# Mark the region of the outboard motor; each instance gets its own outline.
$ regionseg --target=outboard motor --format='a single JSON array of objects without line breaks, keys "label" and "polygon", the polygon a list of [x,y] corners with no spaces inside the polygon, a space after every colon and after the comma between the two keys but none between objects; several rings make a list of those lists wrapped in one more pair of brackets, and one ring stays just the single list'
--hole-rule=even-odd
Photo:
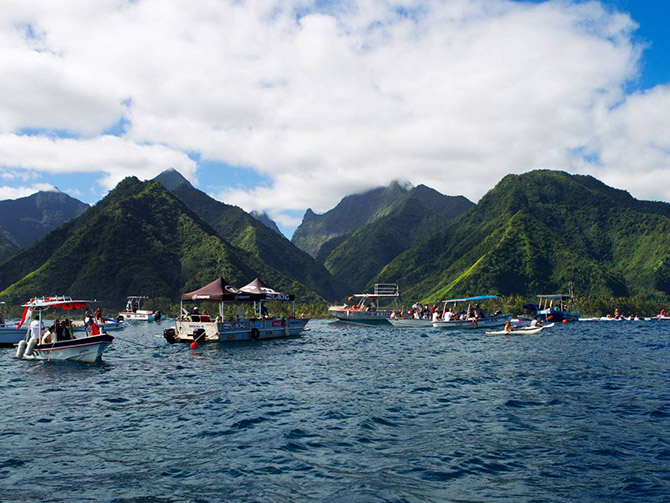
[{"label": "outboard motor", "polygon": [[200,328],[200,329],[195,330],[193,334],[193,340],[198,343],[205,342],[205,338],[206,334],[204,329]]},{"label": "outboard motor", "polygon": [[170,327],[172,328],[165,329],[163,334],[165,339],[166,339],[169,344],[173,344],[178,342],[178,340],[176,336],[176,332],[174,327]]},{"label": "outboard motor", "polygon": [[162,313],[160,311],[156,311],[156,313],[154,315],[154,321],[160,321],[162,318]]}]

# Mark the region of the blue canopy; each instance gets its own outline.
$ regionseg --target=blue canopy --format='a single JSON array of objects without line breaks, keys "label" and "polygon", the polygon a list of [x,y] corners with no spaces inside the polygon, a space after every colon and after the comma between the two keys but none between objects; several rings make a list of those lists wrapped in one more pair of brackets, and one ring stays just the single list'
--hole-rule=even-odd
[{"label": "blue canopy", "polygon": [[500,298],[496,295],[488,295],[486,296],[478,296],[465,298],[451,299],[443,301],[446,302],[444,303],[451,302],[476,301],[483,300]]}]

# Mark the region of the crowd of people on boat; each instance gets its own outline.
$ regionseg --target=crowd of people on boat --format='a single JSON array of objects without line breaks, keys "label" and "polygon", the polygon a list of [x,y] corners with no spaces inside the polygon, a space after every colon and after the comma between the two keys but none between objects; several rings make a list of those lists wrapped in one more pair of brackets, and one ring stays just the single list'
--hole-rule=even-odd
[{"label": "crowd of people on boat", "polygon": [[[444,309],[436,303],[431,306],[427,303],[423,304],[416,302],[408,309],[393,310],[390,316],[391,319],[411,319],[430,320],[434,322],[441,321],[475,321],[490,317],[490,315],[484,307],[480,307],[477,303],[465,310],[455,311],[450,307]],[[500,313],[493,313],[495,315]]]},{"label": "crowd of people on boat", "polygon": [[[30,324],[30,333],[31,339],[36,339],[41,344],[50,344],[61,341],[76,339],[74,333],[75,327],[72,319],[55,319],[53,323],[47,328],[44,322],[37,319],[32,320]],[[93,315],[88,308],[84,311],[83,321],[84,329],[87,336],[92,336],[101,335],[104,329],[102,326],[105,322],[101,309],[97,308]]]}]

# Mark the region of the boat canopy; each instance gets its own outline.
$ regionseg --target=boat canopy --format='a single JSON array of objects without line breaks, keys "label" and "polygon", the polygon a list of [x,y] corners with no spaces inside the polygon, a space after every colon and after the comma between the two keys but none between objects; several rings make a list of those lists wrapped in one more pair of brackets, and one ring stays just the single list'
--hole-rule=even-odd
[{"label": "boat canopy", "polygon": [[364,298],[389,297],[400,297],[398,284],[384,283],[380,283],[374,285],[373,293],[368,293],[354,294],[353,297]]},{"label": "boat canopy", "polygon": [[259,278],[256,278],[251,282],[238,290],[254,295],[254,300],[268,300],[291,301],[295,299],[294,295],[278,291],[264,284]]},{"label": "boat canopy", "polygon": [[60,296],[56,296],[50,297],[33,298],[21,306],[35,310],[41,310],[53,308],[60,308],[66,310],[76,310],[81,309],[87,306],[87,304],[97,302],[94,300],[74,300],[70,297]]},{"label": "boat canopy", "polygon": [[445,303],[454,302],[475,301],[493,299],[501,298],[499,296],[495,295],[487,295],[485,296],[480,296],[470,297],[464,298],[450,299],[444,301]]},{"label": "boat canopy", "polygon": [[293,295],[278,291],[264,284],[261,280],[257,278],[242,288],[238,288],[230,284],[220,276],[219,278],[199,289],[182,295],[180,300],[184,301],[250,302],[270,300],[289,301],[293,301],[295,297]]},{"label": "boat canopy", "polygon": [[227,301],[253,301],[254,297],[251,293],[244,292],[230,284],[221,277],[198,289],[181,295],[181,301],[216,301],[220,302]]}]

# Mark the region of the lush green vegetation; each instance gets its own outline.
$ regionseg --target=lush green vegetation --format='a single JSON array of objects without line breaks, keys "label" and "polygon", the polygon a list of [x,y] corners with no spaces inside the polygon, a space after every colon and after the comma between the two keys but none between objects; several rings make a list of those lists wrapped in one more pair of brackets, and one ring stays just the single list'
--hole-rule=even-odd
[{"label": "lush green vegetation", "polygon": [[572,281],[578,294],[595,298],[632,297],[639,295],[667,295],[670,291],[670,259],[667,248],[670,231],[670,204],[637,201],[626,192],[613,189],[592,178],[551,171],[536,171],[527,174],[507,176],[472,209],[448,223],[441,232],[402,254],[386,266],[372,282],[398,282],[404,293],[431,301],[453,296],[495,293],[506,295],[531,295],[563,291]]},{"label": "lush green vegetation", "polygon": [[141,182],[134,178],[128,178],[120,183],[109,195],[84,214],[62,226],[0,266],[0,297],[11,304],[18,304],[33,296],[62,294],[100,300],[106,309],[123,307],[127,295],[143,295],[177,301],[180,294],[200,287],[221,275],[233,284],[241,286],[257,277],[276,288],[293,293],[304,302],[324,303],[323,298],[303,284],[267,265],[257,255],[236,247],[221,239],[217,232],[157,182]]},{"label": "lush green vegetation", "polygon": [[348,294],[349,288],[306,253],[299,249],[283,236],[248,214],[238,207],[221,203],[195,188],[176,172],[169,171],[155,177],[177,196],[185,205],[213,228],[220,238],[254,257],[257,263],[262,263],[312,290],[325,299],[336,299]]}]

